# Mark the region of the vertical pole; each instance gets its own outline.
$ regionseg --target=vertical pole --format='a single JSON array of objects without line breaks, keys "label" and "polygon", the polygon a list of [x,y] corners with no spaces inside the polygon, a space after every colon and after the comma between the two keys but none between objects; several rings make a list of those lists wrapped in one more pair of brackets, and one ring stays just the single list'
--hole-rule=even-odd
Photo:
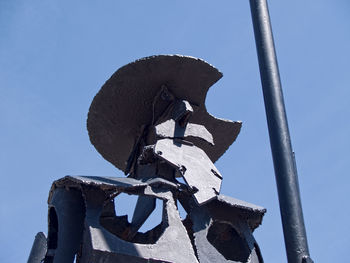
[{"label": "vertical pole", "polygon": [[260,71],[263,92],[271,147],[278,192],[281,216],[282,220],[285,244],[289,263],[313,262],[309,256],[306,234],[301,204],[299,188],[294,155],[292,149],[288,126],[282,91],[273,38],[268,9],[266,0],[250,0],[250,4]]}]

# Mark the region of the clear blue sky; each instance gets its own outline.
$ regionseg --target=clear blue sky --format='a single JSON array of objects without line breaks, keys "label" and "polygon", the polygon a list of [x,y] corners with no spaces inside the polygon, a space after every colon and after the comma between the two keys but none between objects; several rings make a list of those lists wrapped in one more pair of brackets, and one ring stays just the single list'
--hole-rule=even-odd
[{"label": "clear blue sky", "polygon": [[[86,115],[93,96],[117,68],[138,58],[156,54],[182,54],[202,58],[217,67],[225,76],[209,91],[206,103],[209,112],[218,117],[243,121],[243,128],[237,140],[216,164],[224,177],[221,193],[266,207],[268,212],[255,235],[267,263],[286,262],[280,217],[255,47],[248,1],[164,0],[130,1],[0,0],[0,177],[0,262],[9,263],[26,262],[35,234],[39,231],[47,231],[47,198],[51,182],[66,175],[124,176],[119,171],[101,157],[90,143],[86,129]],[[344,262],[350,246],[349,208],[350,128],[350,4],[349,0],[287,1],[270,0],[269,3],[293,147],[296,155],[304,214],[311,255],[315,262]]]}]

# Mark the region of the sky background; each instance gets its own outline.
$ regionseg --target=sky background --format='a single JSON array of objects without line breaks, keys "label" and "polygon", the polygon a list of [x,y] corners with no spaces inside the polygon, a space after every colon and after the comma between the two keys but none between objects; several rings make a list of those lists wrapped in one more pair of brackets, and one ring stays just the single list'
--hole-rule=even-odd
[{"label": "sky background", "polygon": [[[130,1],[0,0],[0,221],[0,262],[9,263],[26,262],[36,233],[47,230],[47,197],[52,182],[66,175],[122,176],[121,172],[101,157],[90,143],[86,129],[87,112],[92,99],[106,80],[120,67],[136,59],[157,54],[182,54],[202,58],[222,71],[225,76],[209,90],[206,101],[208,112],[217,117],[243,121],[243,127],[237,140],[216,164],[224,178],[221,193],[265,207],[267,211],[262,224],[254,233],[266,263],[286,262],[282,230],[259,73],[252,25],[248,1],[164,0]],[[350,248],[349,204],[350,132],[350,4],[349,0],[287,1],[269,0],[269,4],[292,143],[296,156],[304,215],[311,256],[315,262],[345,262]]]}]

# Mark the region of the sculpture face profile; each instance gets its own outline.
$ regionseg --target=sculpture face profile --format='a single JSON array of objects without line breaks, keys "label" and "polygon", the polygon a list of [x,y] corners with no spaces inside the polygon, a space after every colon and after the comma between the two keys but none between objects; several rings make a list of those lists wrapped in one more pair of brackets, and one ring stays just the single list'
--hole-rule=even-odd
[{"label": "sculpture face profile", "polygon": [[[250,262],[263,262],[252,233],[261,222],[265,209],[219,194],[223,177],[214,164],[235,140],[240,130],[241,123],[214,118],[205,109],[205,99],[208,89],[223,76],[217,69],[202,60],[190,57],[161,55],[141,59],[122,67],[105,83],[92,102],[88,116],[87,126],[91,142],[102,156],[126,174],[127,178],[85,177],[65,177],[53,183],[49,199],[49,219],[48,248],[44,262],[72,262],[75,256],[78,262]],[[114,198],[122,193],[139,196],[131,219],[118,214],[118,202],[114,203]],[[163,211],[161,223],[145,233],[138,231],[156,207],[157,198],[163,201]],[[185,219],[181,219],[177,207],[180,202],[188,214]],[[183,177],[185,184],[178,181],[178,177]]]}]

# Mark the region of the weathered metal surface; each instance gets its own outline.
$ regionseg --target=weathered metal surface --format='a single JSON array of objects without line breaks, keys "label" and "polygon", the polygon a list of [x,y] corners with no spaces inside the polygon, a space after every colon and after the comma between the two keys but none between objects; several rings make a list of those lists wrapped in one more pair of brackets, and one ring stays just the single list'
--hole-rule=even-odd
[{"label": "weathered metal surface", "polygon": [[218,218],[225,221],[225,217],[226,218],[230,216],[239,214],[242,219],[246,220],[249,227],[252,232],[261,224],[263,217],[266,212],[266,209],[262,207],[234,198],[219,194],[211,202],[207,204],[207,208]]},{"label": "weathered metal surface", "polygon": [[[93,179],[86,177],[67,177],[56,182],[53,188],[52,198],[56,197],[56,192],[67,192],[76,191],[73,189],[81,189],[81,196],[84,200],[85,206],[84,233],[82,241],[83,246],[79,254],[79,262],[109,262],[112,260],[127,260],[131,262],[197,262],[188,236],[184,226],[183,226],[171,192],[162,186],[161,181],[150,180],[151,183],[157,183],[158,189],[155,193],[152,187],[146,183],[135,180],[130,180],[131,184],[127,186],[115,179],[113,183],[107,178]],[[144,197],[149,197],[158,198],[164,201],[163,217],[161,225],[162,233],[157,240],[152,240],[152,234],[145,234],[139,233],[135,235],[136,243],[122,238],[122,233],[125,233],[130,225],[119,231],[119,234],[109,232],[108,223],[101,225],[101,222],[106,221],[106,217],[111,217],[122,222],[112,212],[103,210],[107,201],[120,192],[132,193]],[[48,201],[59,213],[60,208],[51,204],[52,200]],[[56,262],[73,262],[66,259],[66,261],[53,261]],[[146,243],[141,243],[144,236],[146,239]],[[65,201],[66,205],[70,205],[70,201]],[[74,216],[75,212],[70,212],[71,216]],[[77,244],[71,240],[72,246]],[[68,246],[69,241],[65,240]]]},{"label": "weathered metal surface", "polygon": [[156,155],[178,169],[187,183],[194,191],[194,196],[198,204],[202,204],[215,197],[220,191],[222,176],[215,166],[207,156],[204,151],[197,147],[184,144],[176,143],[170,139],[162,139],[157,142],[154,149]]},{"label": "weathered metal surface", "polygon": [[279,198],[282,221],[288,261],[290,263],[300,263],[303,257],[309,257],[309,253],[301,203],[300,194],[295,161],[290,138],[286,113],[274,44],[268,8],[266,0],[250,0],[250,4],[257,50],[263,92],[272,153],[277,185]]},{"label": "weathered metal surface", "polygon": [[196,137],[202,139],[211,144],[214,145],[214,142],[213,137],[209,131],[202,125],[197,124],[189,123],[184,127],[182,127],[173,120],[171,119],[155,126],[155,130],[156,136],[160,137],[161,138],[179,138]]},{"label": "weathered metal surface", "polygon": [[239,214],[230,215],[230,210],[226,211],[227,216],[226,220],[217,220],[215,214],[205,210],[202,206],[200,209],[193,209],[190,215],[193,223],[194,241],[199,261],[207,263],[216,262],[249,262],[254,263],[263,262],[257,245],[250,230],[247,226],[247,221],[241,219]]},{"label": "weathered metal surface", "polygon": [[35,237],[32,247],[27,263],[41,263],[45,256],[47,251],[47,242],[45,234],[41,232],[39,232]]},{"label": "weathered metal surface", "polygon": [[64,188],[57,188],[50,195],[48,215],[49,222],[47,244],[48,248],[44,263],[54,263],[73,262],[74,259],[79,250],[81,242],[81,237],[83,232],[84,224],[85,207],[83,198],[80,189],[71,189],[68,191]]},{"label": "weathered metal surface", "polygon": [[194,247],[196,250],[196,255],[200,262],[263,262],[259,247],[256,242],[252,234],[255,228],[261,224],[262,218],[266,210],[263,208],[237,199],[217,194],[216,198],[201,206],[197,206],[195,201],[187,200],[188,204],[184,206],[188,209],[191,222]]},{"label": "weathered metal surface", "polygon": [[205,126],[215,139],[215,147],[200,140],[199,147],[205,151],[213,163],[223,154],[236,138],[241,128],[241,123],[218,119],[207,113],[205,106],[205,98],[209,87],[221,78],[222,74],[215,68],[202,60],[191,57],[172,55],[160,55],[140,59],[121,68],[105,83],[94,99],[89,110],[87,125],[91,142],[102,156],[121,170],[125,171],[127,161],[133,149],[136,139],[142,135],[141,126],[152,125],[152,120],[158,120],[172,100],[159,100],[154,105],[154,100],[164,84],[176,98],[188,101],[198,107],[191,117],[191,122]]},{"label": "weathered metal surface", "polygon": [[[222,176],[213,163],[228,147],[234,141],[240,129],[242,123],[216,119],[206,112],[204,101],[207,89],[221,77],[221,73],[203,61],[188,57],[172,56],[156,56],[137,61],[126,66],[117,71],[96,96],[89,111],[88,127],[91,141],[104,157],[127,174],[128,178],[85,176],[67,176],[53,183],[49,196],[49,227],[45,263],[73,262],[74,258],[80,263],[135,262],[192,262],[263,262],[259,249],[252,234],[255,228],[260,225],[265,209],[236,199],[220,195]],[[130,222],[128,216],[117,213],[119,202],[113,199],[123,193],[139,197]],[[156,208],[156,199],[163,201],[162,218],[158,225],[143,233],[139,230]],[[181,203],[187,213],[186,218],[181,219],[177,206]],[[185,184],[176,180],[181,176],[185,179]]]},{"label": "weathered metal surface", "polygon": [[[254,263],[263,262],[257,245],[252,235],[253,231],[261,222],[265,209],[236,199],[218,195],[202,206],[198,206],[196,202],[191,196],[191,191],[185,194],[190,197],[185,205],[189,214],[185,221],[181,220],[176,205],[176,196],[183,195],[186,190],[172,183],[160,178],[149,179],[145,182],[128,178],[118,178],[128,180],[112,180],[107,177],[74,177],[68,176],[55,182],[52,188],[49,201],[49,251],[44,262],[73,262],[74,255],[80,263],[92,262],[96,263],[109,262],[191,262],[249,262]],[[131,240],[129,233],[133,223],[128,222],[125,216],[116,216],[114,206],[118,207],[118,203],[112,204],[113,197],[123,192],[141,197],[157,198],[163,200],[163,214],[161,224],[145,233],[137,232]]]}]

